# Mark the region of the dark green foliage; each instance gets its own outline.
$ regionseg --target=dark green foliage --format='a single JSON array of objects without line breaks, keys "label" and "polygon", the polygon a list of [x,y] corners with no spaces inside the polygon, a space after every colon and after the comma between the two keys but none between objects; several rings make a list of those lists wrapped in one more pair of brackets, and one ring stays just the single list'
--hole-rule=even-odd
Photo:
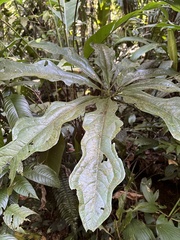
[{"label": "dark green foliage", "polygon": [[75,192],[70,189],[68,179],[69,171],[67,168],[63,167],[62,168],[60,174],[60,188],[58,189],[53,189],[53,193],[56,201],[57,208],[59,211],[61,216],[71,228],[72,231],[75,237],[77,236],[79,218],[78,207],[78,200],[76,195]]}]

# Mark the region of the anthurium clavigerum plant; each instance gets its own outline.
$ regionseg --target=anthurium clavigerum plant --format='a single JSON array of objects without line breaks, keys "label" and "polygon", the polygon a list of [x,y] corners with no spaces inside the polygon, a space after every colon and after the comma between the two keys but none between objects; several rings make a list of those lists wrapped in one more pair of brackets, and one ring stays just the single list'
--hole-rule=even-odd
[{"label": "anthurium clavigerum plant", "polygon": [[[174,138],[180,140],[180,97],[165,98],[165,99],[153,95],[153,90],[169,93],[174,92],[180,92],[180,88],[172,82],[172,78],[166,78],[170,75],[175,73],[169,69],[143,70],[135,69],[135,64],[126,58],[120,62],[116,62],[114,50],[102,44],[91,45],[95,51],[95,64],[98,69],[98,76],[85,57],[80,56],[71,48],[60,48],[52,44],[46,50],[52,52],[54,48],[56,52],[63,56],[67,62],[80,68],[84,75],[65,71],[61,69],[49,60],[43,60],[33,64],[24,63],[11,61],[6,59],[1,59],[0,64],[0,79],[4,84],[8,80],[26,76],[33,76],[51,81],[62,81],[68,86],[72,84],[85,85],[89,88],[89,94],[68,102],[54,101],[46,111],[43,116],[37,117],[30,116],[18,118],[12,128],[12,141],[7,144],[0,149],[0,170],[2,174],[5,168],[9,174],[10,183],[6,189],[1,190],[0,201],[1,213],[4,213],[4,221],[10,228],[18,230],[18,224],[22,223],[28,215],[34,213],[30,210],[26,209],[27,213],[18,221],[14,222],[18,216],[19,206],[8,206],[8,199],[14,185],[14,190],[21,194],[37,198],[36,194],[29,182],[28,179],[55,187],[59,186],[58,179],[54,171],[46,166],[42,165],[35,166],[34,169],[24,170],[22,162],[35,152],[43,152],[53,147],[57,142],[60,136],[61,128],[63,124],[79,117],[83,117],[83,126],[85,133],[81,142],[82,156],[70,176],[69,182],[71,189],[76,189],[79,202],[79,212],[85,230],[90,230],[95,231],[106,219],[110,214],[112,193],[115,187],[122,182],[125,176],[125,172],[123,164],[116,151],[115,145],[112,141],[120,130],[124,123],[115,115],[118,109],[118,105],[122,103],[131,104],[143,111],[160,117],[163,119]],[[91,105],[95,106],[92,111],[86,109]],[[10,111],[10,107],[7,107],[7,116]],[[16,214],[16,218],[8,217]],[[93,94],[95,89],[98,94]],[[19,181],[22,185],[17,185]]]}]

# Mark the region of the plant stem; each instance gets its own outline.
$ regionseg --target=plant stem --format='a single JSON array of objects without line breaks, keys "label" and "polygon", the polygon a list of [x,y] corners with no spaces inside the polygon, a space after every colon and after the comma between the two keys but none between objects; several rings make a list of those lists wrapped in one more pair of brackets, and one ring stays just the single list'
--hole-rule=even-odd
[{"label": "plant stem", "polygon": [[168,216],[169,219],[171,215],[172,215],[176,208],[180,203],[180,199],[178,199],[178,200],[171,211]]},{"label": "plant stem", "polygon": [[[56,18],[53,13],[51,9],[53,19],[55,26],[56,33],[58,38],[59,46],[62,47],[62,43],[60,34],[58,28],[58,26]],[[52,10],[52,7],[51,0],[49,0],[49,4]]]}]

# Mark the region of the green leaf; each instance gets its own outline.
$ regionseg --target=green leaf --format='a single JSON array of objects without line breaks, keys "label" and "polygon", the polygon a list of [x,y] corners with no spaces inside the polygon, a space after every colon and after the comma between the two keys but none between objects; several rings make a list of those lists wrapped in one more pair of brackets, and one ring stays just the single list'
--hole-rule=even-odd
[{"label": "green leaf", "polygon": [[4,177],[3,176],[9,172],[9,167],[7,166],[5,166],[0,173],[0,179]]},{"label": "green leaf", "polygon": [[158,210],[159,209],[156,203],[150,202],[141,202],[137,204],[133,210],[134,211],[140,211],[146,213],[156,213]]},{"label": "green leaf", "polygon": [[[146,76],[146,80],[141,80],[132,84],[127,87],[126,86],[126,90],[134,90],[132,89],[140,90],[155,89],[159,91],[168,92],[166,93],[180,92],[180,88],[175,84],[169,80],[168,81],[165,77],[157,78],[159,77],[152,79],[148,79],[148,75],[144,75],[145,78]],[[165,70],[164,73],[165,74],[167,74]],[[163,71],[162,68],[161,71]],[[136,75],[136,74],[137,73],[133,74]],[[156,74],[155,72],[154,74]],[[140,77],[142,77],[141,75]]]},{"label": "green leaf", "polygon": [[78,67],[89,77],[95,81],[101,83],[101,81],[96,73],[90,65],[87,59],[82,56],[78,55],[76,51],[72,48],[62,48],[60,54],[62,54],[65,60],[74,65]]},{"label": "green leaf", "polygon": [[174,138],[180,141],[180,98],[178,97],[173,97],[169,99],[164,99],[156,97],[154,97],[144,92],[140,91],[128,91],[124,90],[122,93],[123,98],[126,103],[133,104],[139,109],[142,111],[161,117],[163,119],[172,135]]},{"label": "green leaf", "polygon": [[179,0],[163,0],[166,2],[170,4],[173,10],[178,11],[176,12],[180,12],[180,4]]},{"label": "green leaf", "polygon": [[158,23],[153,26],[153,23],[152,25],[150,24],[147,26],[157,27],[165,29],[165,28],[168,29],[176,30],[180,30],[180,26],[173,23],[174,24],[169,24],[166,22],[162,22]]},{"label": "green leaf", "polygon": [[85,58],[77,54],[73,48],[63,48],[63,55],[65,60],[74,65],[80,68],[87,76],[91,78],[95,81],[101,83],[101,81],[96,73],[93,69],[89,64],[88,60]]},{"label": "green leaf", "polygon": [[18,175],[20,176],[16,176],[14,182],[13,190],[17,192],[19,194],[23,196],[29,197],[33,198],[38,199],[38,198],[34,189],[27,179],[22,176]]},{"label": "green leaf", "polygon": [[173,223],[172,222],[167,220],[163,215],[160,215],[157,220],[156,223],[156,228],[157,234],[159,238],[159,239],[168,240],[176,240],[180,239],[180,228],[175,227]]},{"label": "green leaf", "polygon": [[6,225],[11,229],[15,231],[24,232],[22,228],[19,226],[25,221],[30,221],[27,218],[27,216],[34,214],[36,214],[35,212],[25,207],[24,206],[20,207],[16,204],[12,204],[5,210],[4,214],[3,219]]},{"label": "green leaf", "polygon": [[27,101],[23,95],[13,94],[4,98],[4,110],[10,126],[12,128],[15,124],[19,118],[24,117],[30,117],[32,116],[29,105]]},{"label": "green leaf", "polygon": [[87,59],[77,54],[77,52],[72,48],[64,47],[66,48],[61,48],[56,44],[50,42],[40,41],[33,41],[28,44],[32,47],[41,48],[44,50],[53,54],[58,54],[63,55],[64,59],[73,65],[77,66],[78,67],[89,77],[95,81],[101,83],[100,79],[99,78],[93,69],[90,65]]},{"label": "green leaf", "polygon": [[[70,28],[73,23],[76,24],[73,22],[77,20],[78,14],[77,15],[75,12],[77,6],[77,13],[81,3],[79,1],[77,5],[77,0],[71,0],[67,2],[64,1],[66,0],[61,0],[57,3],[61,5],[61,8],[63,8],[63,10],[58,11],[51,7],[50,6],[50,8],[54,15],[58,17],[63,23],[64,24],[66,33],[68,33],[68,32]],[[76,14],[76,20],[75,18],[75,14]],[[51,6],[51,4],[49,5]]]},{"label": "green leaf", "polygon": [[22,63],[20,62],[15,62],[8,60],[2,59],[4,60],[0,60],[0,80],[8,80],[13,79],[18,77],[29,76],[35,76],[39,78],[46,79],[52,82],[57,81],[62,81],[68,86],[72,84],[86,85],[90,87],[97,88],[99,88],[94,84],[87,78],[81,75],[76,74],[74,73],[66,72],[61,69],[55,65],[55,64],[48,60],[42,60],[33,64]]},{"label": "green leaf", "polygon": [[[67,2],[64,1],[66,0],[61,0],[60,2],[64,9],[64,13],[63,22],[65,25],[66,31],[68,31],[70,27],[74,22],[75,25],[74,20],[76,21],[76,19],[74,19],[75,15],[76,6],[77,3],[77,11],[77,13],[80,5],[80,2],[78,2],[78,5],[77,2],[77,0],[71,0]],[[77,19],[77,16],[76,17]]]},{"label": "green leaf", "polygon": [[151,40],[139,37],[122,37],[124,38],[120,38],[115,44],[117,45],[123,42],[129,42],[127,41],[136,42],[140,42],[145,44],[149,44],[147,43],[151,42]]},{"label": "green leaf", "polygon": [[[132,71],[127,70],[122,71],[121,75],[119,76],[120,82],[119,84],[122,86],[126,86],[136,81],[140,81],[133,84],[137,84],[135,87],[137,86],[140,90],[148,89],[154,89],[158,88],[161,91],[163,88],[166,92],[171,86],[171,88],[176,86],[176,89],[173,90],[177,91],[177,86],[170,81],[167,82],[170,84],[167,84],[165,77],[168,76],[174,76],[177,74],[174,70],[167,68],[166,69],[162,68],[158,68],[154,69],[153,68],[151,69],[138,69],[137,71],[133,71],[130,69]],[[158,80],[159,82],[163,79],[161,78],[165,79],[165,82],[164,82],[162,87],[161,88],[159,83],[158,85]],[[131,85],[127,87],[126,88],[127,91],[129,89],[135,91],[133,90],[137,88],[132,87],[135,85]],[[151,78],[156,78],[154,77],[160,77],[157,79],[153,79]],[[155,87],[153,88],[153,83]],[[146,87],[147,84],[147,89]],[[143,81],[144,79],[144,83]]]},{"label": "green leaf", "polygon": [[56,44],[51,42],[40,40],[42,39],[38,39],[36,40],[31,41],[27,44],[30,46],[36,48],[43,49],[43,50],[48,52],[52,54],[63,54],[63,49],[65,49],[60,47]]},{"label": "green leaf", "polygon": [[133,219],[129,225],[126,228],[123,232],[123,239],[126,240],[155,240],[155,238],[153,232],[142,222],[138,220],[134,219]]},{"label": "green leaf", "polygon": [[34,169],[29,169],[25,171],[24,172],[24,176],[29,179],[37,183],[52,187],[59,188],[60,186],[60,184],[58,176],[54,170],[53,170],[49,167],[45,165],[38,165],[33,168]]},{"label": "green leaf", "polygon": [[0,239],[3,240],[16,240],[18,239],[13,236],[9,234],[3,234],[1,235],[0,233]]},{"label": "green leaf", "polygon": [[145,10],[149,10],[153,9],[158,8],[164,5],[166,3],[164,1],[160,1],[158,2],[150,2],[143,7],[143,10],[147,11]]},{"label": "green leaf", "polygon": [[111,141],[120,130],[120,128],[124,123],[116,117],[115,113],[118,105],[109,98],[106,99],[100,99],[96,101],[97,110],[86,114],[83,122],[83,126],[86,132],[81,143],[83,155],[70,176],[70,185],[71,189],[77,189],[77,193],[79,200],[79,211],[85,230],[89,229],[93,231],[99,227],[109,215],[111,211],[111,205],[112,193],[114,189],[119,183],[123,181],[125,174],[124,168],[121,159],[117,155],[114,145],[111,144]]},{"label": "green leaf", "polygon": [[[19,166],[20,162],[28,157],[33,153],[39,151],[39,152],[48,150],[49,149],[56,144],[59,138],[62,124],[66,122],[70,121],[84,114],[85,107],[96,102],[97,97],[90,96],[86,96],[67,103],[65,102],[53,102],[46,112],[42,117],[38,117],[34,118],[33,117],[27,118],[22,118],[18,120],[15,126],[12,131],[13,141],[9,143],[0,149],[0,168],[4,167],[4,166],[12,161],[15,166]],[[11,170],[16,172],[16,168]],[[15,180],[12,177],[11,181]]]},{"label": "green leaf", "polygon": [[113,49],[110,48],[105,45],[101,44],[93,44],[92,47],[94,48],[96,56],[95,63],[99,66],[102,71],[103,75],[104,86],[108,89],[110,88],[110,84],[113,79],[114,72],[116,71],[116,65],[114,62],[115,57],[115,53]]},{"label": "green leaf", "polygon": [[153,49],[155,49],[160,45],[157,43],[150,43],[148,44],[147,44],[141,47],[132,54],[131,59],[133,61],[135,61],[140,57],[149,51]]},{"label": "green leaf", "polygon": [[6,208],[8,203],[9,197],[8,192],[7,194],[7,189],[0,189],[0,216],[2,213],[4,208],[5,210]]},{"label": "green leaf", "polygon": [[157,190],[154,194],[151,189],[150,189],[152,181],[150,180],[152,179],[147,180],[146,178],[143,178],[141,181],[140,187],[141,191],[143,194],[146,200],[150,203],[156,203],[154,202],[158,199],[159,195],[159,191]]}]

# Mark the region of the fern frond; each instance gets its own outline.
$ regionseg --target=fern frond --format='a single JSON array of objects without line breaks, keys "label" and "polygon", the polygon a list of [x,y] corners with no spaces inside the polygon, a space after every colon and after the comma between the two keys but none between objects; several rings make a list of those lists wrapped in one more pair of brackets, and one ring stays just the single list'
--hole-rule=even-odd
[{"label": "fern frond", "polygon": [[59,211],[61,216],[71,228],[74,235],[77,235],[77,231],[79,218],[78,207],[78,200],[76,194],[75,196],[75,192],[70,189],[69,184],[68,177],[63,168],[62,169],[60,175],[60,188],[58,189],[54,189],[53,192],[56,202],[56,205]]}]

